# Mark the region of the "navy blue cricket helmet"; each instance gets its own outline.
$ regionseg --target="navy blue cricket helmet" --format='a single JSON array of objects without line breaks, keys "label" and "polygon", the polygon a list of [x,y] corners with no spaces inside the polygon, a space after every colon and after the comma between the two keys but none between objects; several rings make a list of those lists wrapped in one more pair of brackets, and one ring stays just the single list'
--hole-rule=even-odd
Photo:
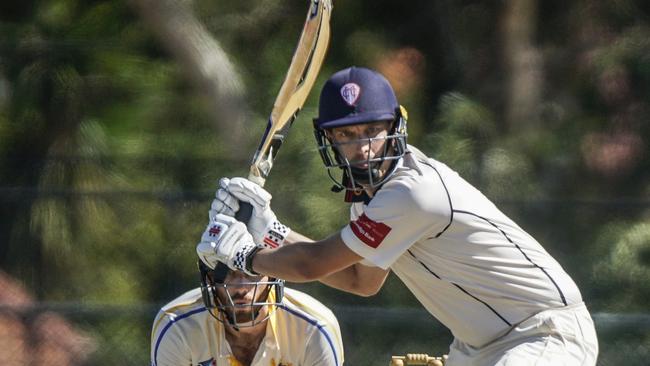
[{"label": "navy blue cricket helmet", "polygon": [[[376,188],[385,182],[394,172],[397,161],[406,153],[406,111],[399,104],[392,87],[385,77],[375,71],[360,67],[350,67],[335,73],[327,80],[321,92],[319,104],[319,116],[313,120],[314,130],[320,154],[331,178],[335,184],[334,190],[357,190],[365,186]],[[391,121],[389,135],[379,138],[385,140],[383,153],[373,158],[368,157],[363,161],[349,161],[339,150],[341,144],[334,141],[326,134],[329,129],[345,126],[371,123],[380,121]],[[384,161],[393,161],[388,170],[382,174],[378,169]],[[341,179],[334,178],[332,168],[343,169]],[[352,143],[371,143],[378,138],[365,138]],[[368,168],[357,168],[360,162]]]}]

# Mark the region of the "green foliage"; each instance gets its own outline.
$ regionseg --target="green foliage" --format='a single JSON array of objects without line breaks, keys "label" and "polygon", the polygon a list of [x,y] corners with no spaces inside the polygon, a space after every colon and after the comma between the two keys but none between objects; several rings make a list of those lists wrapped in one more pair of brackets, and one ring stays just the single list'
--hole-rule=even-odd
[{"label": "green foliage", "polygon": [[498,133],[492,114],[487,108],[457,92],[452,92],[441,97],[439,104],[439,113],[436,120],[436,131],[427,135],[423,146],[425,150],[432,151],[436,158],[445,162],[465,176],[477,179],[480,173],[483,156],[488,146],[493,143]]},{"label": "green foliage", "polygon": [[605,228],[599,245],[608,248],[609,254],[601,259],[594,267],[594,278],[608,294],[602,298],[603,306],[611,311],[644,311],[646,303],[650,297],[650,290],[647,284],[647,280],[650,275],[650,224],[645,222],[633,223],[616,222],[609,225]]}]

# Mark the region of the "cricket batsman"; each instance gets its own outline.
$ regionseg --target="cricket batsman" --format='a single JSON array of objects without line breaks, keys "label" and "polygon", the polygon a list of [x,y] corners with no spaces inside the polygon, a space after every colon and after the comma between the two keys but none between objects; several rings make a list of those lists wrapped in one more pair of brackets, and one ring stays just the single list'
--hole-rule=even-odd
[{"label": "cricket batsman", "polygon": [[[223,178],[212,205],[214,215],[206,230],[220,228],[220,234],[209,238],[204,235],[197,247],[198,256],[211,268],[223,263],[234,269],[253,275],[266,275],[295,282],[319,281],[336,288],[364,296],[374,295],[382,286],[390,270],[398,276],[428,311],[451,331],[453,338],[446,366],[531,365],[596,365],[598,345],[594,324],[576,284],[560,265],[538,242],[504,214],[486,197],[445,164],[427,156],[407,143],[406,111],[398,103],[392,87],[382,75],[366,68],[352,67],[333,74],[321,91],[318,117],[314,119],[314,130],[319,152],[337,190],[345,191],[345,200],[351,203],[349,224],[323,240],[313,241],[280,223],[270,207],[271,195],[259,186],[244,178]],[[253,215],[246,224],[234,219],[240,201],[253,205]],[[270,250],[260,246],[273,242],[278,249]]]}]

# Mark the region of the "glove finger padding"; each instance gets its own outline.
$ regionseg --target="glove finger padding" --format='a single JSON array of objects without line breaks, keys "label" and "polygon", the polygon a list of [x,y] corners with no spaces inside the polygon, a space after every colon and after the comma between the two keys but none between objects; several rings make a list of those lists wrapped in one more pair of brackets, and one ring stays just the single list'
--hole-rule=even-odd
[{"label": "glove finger padding", "polygon": [[219,182],[219,187],[227,190],[228,185],[230,181],[230,178],[226,177],[222,177],[221,179],[220,177],[218,184]]},{"label": "glove finger padding", "polygon": [[196,247],[197,254],[202,261],[211,268],[215,268],[218,262],[224,263],[233,270],[239,270],[251,275],[256,275],[251,270],[247,268],[248,257],[252,255],[257,249],[252,237],[248,232],[244,224],[227,215],[217,214],[211,221],[202,236],[201,241]]},{"label": "glove finger padding", "polygon": [[196,249],[197,254],[200,260],[206,265],[213,270],[217,266],[218,262],[215,254],[216,242],[207,242],[203,241],[198,243]]},{"label": "glove finger padding", "polygon": [[272,197],[271,194],[255,183],[247,179],[236,177],[229,180],[227,187],[228,191],[237,198],[242,201],[247,202],[254,206],[254,207],[262,210],[269,205]]},{"label": "glove finger padding", "polygon": [[197,246],[196,250],[199,257],[206,265],[212,269],[214,269],[219,261],[216,254],[216,250],[217,244],[220,239],[223,232],[227,230],[228,226],[217,222],[212,217],[201,238],[201,242]]},{"label": "glove finger padding", "polygon": [[216,198],[212,201],[210,213],[210,220],[217,214],[223,214],[234,217],[236,213],[240,208],[238,199],[227,191],[227,189],[220,188],[216,191],[215,196]]}]

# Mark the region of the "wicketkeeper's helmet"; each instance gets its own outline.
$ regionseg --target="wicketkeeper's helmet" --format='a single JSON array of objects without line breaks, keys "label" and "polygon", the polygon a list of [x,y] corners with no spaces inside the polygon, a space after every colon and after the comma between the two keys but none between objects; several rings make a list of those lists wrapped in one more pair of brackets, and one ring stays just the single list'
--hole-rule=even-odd
[{"label": "wicketkeeper's helmet", "polygon": [[[250,327],[258,324],[268,319],[275,307],[282,305],[284,290],[284,280],[270,278],[266,281],[258,281],[252,280],[248,282],[226,283],[226,277],[231,270],[224,264],[218,263],[215,269],[211,269],[199,259],[198,264],[201,280],[201,289],[203,301],[207,309],[213,317],[236,328]],[[253,300],[249,303],[242,304],[234,302],[231,291],[240,288],[250,288],[254,287]],[[237,309],[249,308],[248,316],[243,319],[237,316]],[[265,317],[259,316],[260,310],[266,306],[268,310]],[[218,288],[222,288],[223,298],[218,297]],[[257,300],[260,291],[263,295]],[[273,289],[275,293],[269,293]]]}]

